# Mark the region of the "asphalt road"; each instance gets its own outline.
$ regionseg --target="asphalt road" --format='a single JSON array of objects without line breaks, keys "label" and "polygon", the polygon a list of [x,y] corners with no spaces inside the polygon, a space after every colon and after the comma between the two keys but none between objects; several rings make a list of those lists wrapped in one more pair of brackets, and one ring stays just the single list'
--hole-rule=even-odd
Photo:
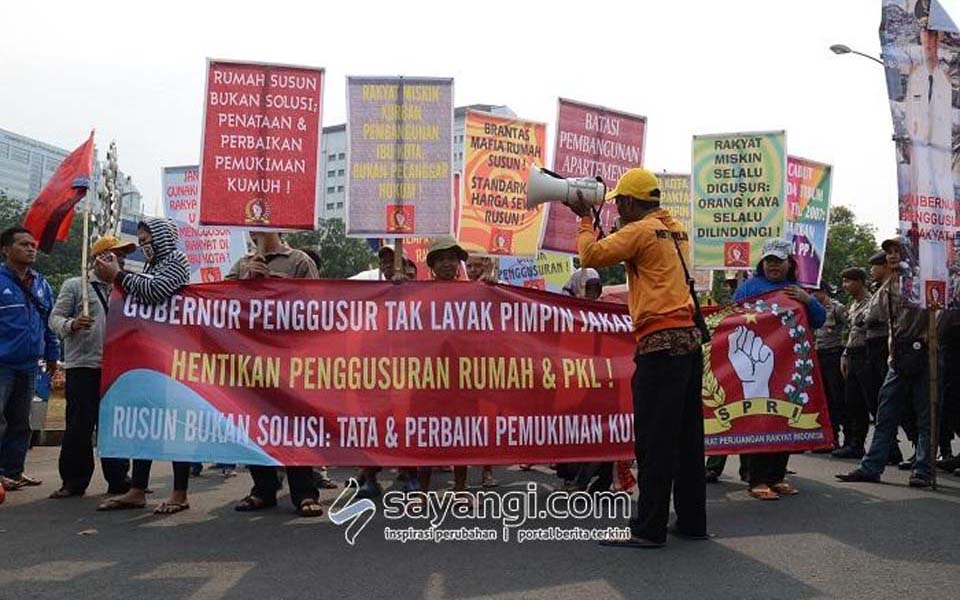
[{"label": "asphalt road", "polygon": [[[37,448],[30,454],[27,472],[44,480],[43,486],[10,493],[0,511],[0,599],[156,599],[173,600],[358,598],[429,599],[737,598],[780,599],[845,598],[960,598],[960,478],[944,474],[939,491],[909,489],[905,472],[887,471],[884,484],[840,484],[832,475],[855,464],[821,455],[797,455],[790,460],[801,495],[766,504],[747,497],[744,484],[735,480],[737,461],[729,461],[726,478],[708,488],[708,519],[714,540],[697,543],[671,538],[665,550],[606,549],[593,542],[400,542],[384,540],[385,520],[379,512],[350,547],[344,539],[344,529],[328,519],[299,519],[284,494],[277,509],[251,514],[235,513],[233,503],[247,493],[248,474],[225,481],[213,470],[191,480],[191,511],[160,518],[147,511],[100,513],[93,511],[105,487],[98,474],[87,497],[55,501],[45,498],[58,484],[56,470],[57,448]],[[502,490],[523,489],[527,480],[536,481],[545,495],[558,481],[546,468],[526,474],[513,467],[496,469]],[[165,497],[173,477],[168,464],[156,464],[151,505]],[[540,522],[532,525],[605,527],[623,524],[618,521],[598,520],[581,522]],[[352,470],[336,469],[331,472],[339,482]],[[335,489],[322,494],[328,505],[339,493]],[[434,474],[434,482],[444,483],[451,475]],[[460,524],[498,527],[496,521]],[[479,469],[471,471],[471,481],[479,477]]]}]

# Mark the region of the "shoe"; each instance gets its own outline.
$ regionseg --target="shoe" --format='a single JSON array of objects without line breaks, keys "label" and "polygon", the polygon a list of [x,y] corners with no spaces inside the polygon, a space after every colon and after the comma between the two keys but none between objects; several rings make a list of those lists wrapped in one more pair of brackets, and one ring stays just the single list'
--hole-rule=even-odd
[{"label": "shoe", "polygon": [[911,476],[909,480],[909,486],[916,488],[925,488],[931,486],[931,481],[929,477],[920,473],[914,472]]},{"label": "shoe", "polygon": [[339,485],[334,482],[328,477],[318,478],[317,484],[320,489],[337,489]]},{"label": "shoe", "polygon": [[377,482],[366,482],[358,490],[356,497],[360,499],[372,498],[376,498],[382,495],[382,488]]},{"label": "shoe", "polygon": [[892,450],[887,463],[888,466],[898,466],[903,460],[903,456],[898,446],[895,446],[893,452]]},{"label": "shoe", "polygon": [[957,469],[953,471],[953,475],[956,476],[960,477],[960,468]]},{"label": "shoe", "polygon": [[706,470],[705,483],[718,483],[721,473],[717,471],[712,469]]},{"label": "shoe", "polygon": [[194,477],[199,477],[205,466],[201,463],[193,463],[190,468],[190,475]]},{"label": "shoe", "polygon": [[915,455],[910,457],[910,459],[900,462],[897,468],[902,471],[909,471],[913,469],[915,464]]},{"label": "shoe", "polygon": [[880,477],[870,475],[861,469],[858,468],[848,473],[834,475],[837,479],[843,482],[867,482],[876,483],[880,482]]},{"label": "shoe", "polygon": [[861,459],[864,455],[864,450],[862,447],[846,446],[832,452],[832,456],[835,458],[846,459]]},{"label": "shoe", "polygon": [[960,468],[960,457],[951,457],[936,461],[937,467],[942,470],[949,472],[952,472],[959,468]]}]

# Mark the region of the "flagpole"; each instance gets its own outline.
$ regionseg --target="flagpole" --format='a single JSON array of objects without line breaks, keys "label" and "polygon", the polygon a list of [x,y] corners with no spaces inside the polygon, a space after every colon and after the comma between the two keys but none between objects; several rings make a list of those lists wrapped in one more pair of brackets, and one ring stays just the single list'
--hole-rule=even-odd
[{"label": "flagpole", "polygon": [[90,203],[91,189],[88,188],[87,194],[85,196],[83,212],[83,232],[81,256],[81,264],[82,316],[89,317],[89,277],[88,273],[89,245],[89,225]]}]

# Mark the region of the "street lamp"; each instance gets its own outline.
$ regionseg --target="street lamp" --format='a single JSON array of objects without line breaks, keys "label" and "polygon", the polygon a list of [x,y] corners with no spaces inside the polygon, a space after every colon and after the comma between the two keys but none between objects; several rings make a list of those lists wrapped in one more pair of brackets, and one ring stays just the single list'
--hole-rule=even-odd
[{"label": "street lamp", "polygon": [[883,61],[873,56],[854,50],[847,46],[842,44],[835,44],[830,46],[830,50],[837,55],[852,54],[858,55],[867,58],[883,66],[885,66]]}]

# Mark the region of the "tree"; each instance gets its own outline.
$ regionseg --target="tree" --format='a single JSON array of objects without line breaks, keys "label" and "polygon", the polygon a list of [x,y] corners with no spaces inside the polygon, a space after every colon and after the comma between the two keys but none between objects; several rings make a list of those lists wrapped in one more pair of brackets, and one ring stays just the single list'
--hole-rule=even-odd
[{"label": "tree", "polygon": [[836,286],[840,286],[842,270],[851,267],[868,268],[870,257],[878,251],[874,226],[857,222],[853,210],[843,206],[834,206],[830,214],[830,225],[825,252],[822,280]]},{"label": "tree", "polygon": [[321,259],[320,274],[321,278],[330,279],[346,278],[368,269],[376,262],[376,257],[366,240],[346,237],[344,223],[337,218],[322,222],[318,230],[299,232],[289,235],[286,240],[293,248],[309,248],[317,251]]},{"label": "tree", "polygon": [[[63,242],[57,242],[51,254],[39,253],[34,268],[48,280],[56,295],[60,286],[66,279],[80,274],[80,265],[82,254],[82,217],[78,214],[72,223],[67,241]],[[0,192],[0,230],[22,224],[26,213],[26,207],[23,203]]]}]

